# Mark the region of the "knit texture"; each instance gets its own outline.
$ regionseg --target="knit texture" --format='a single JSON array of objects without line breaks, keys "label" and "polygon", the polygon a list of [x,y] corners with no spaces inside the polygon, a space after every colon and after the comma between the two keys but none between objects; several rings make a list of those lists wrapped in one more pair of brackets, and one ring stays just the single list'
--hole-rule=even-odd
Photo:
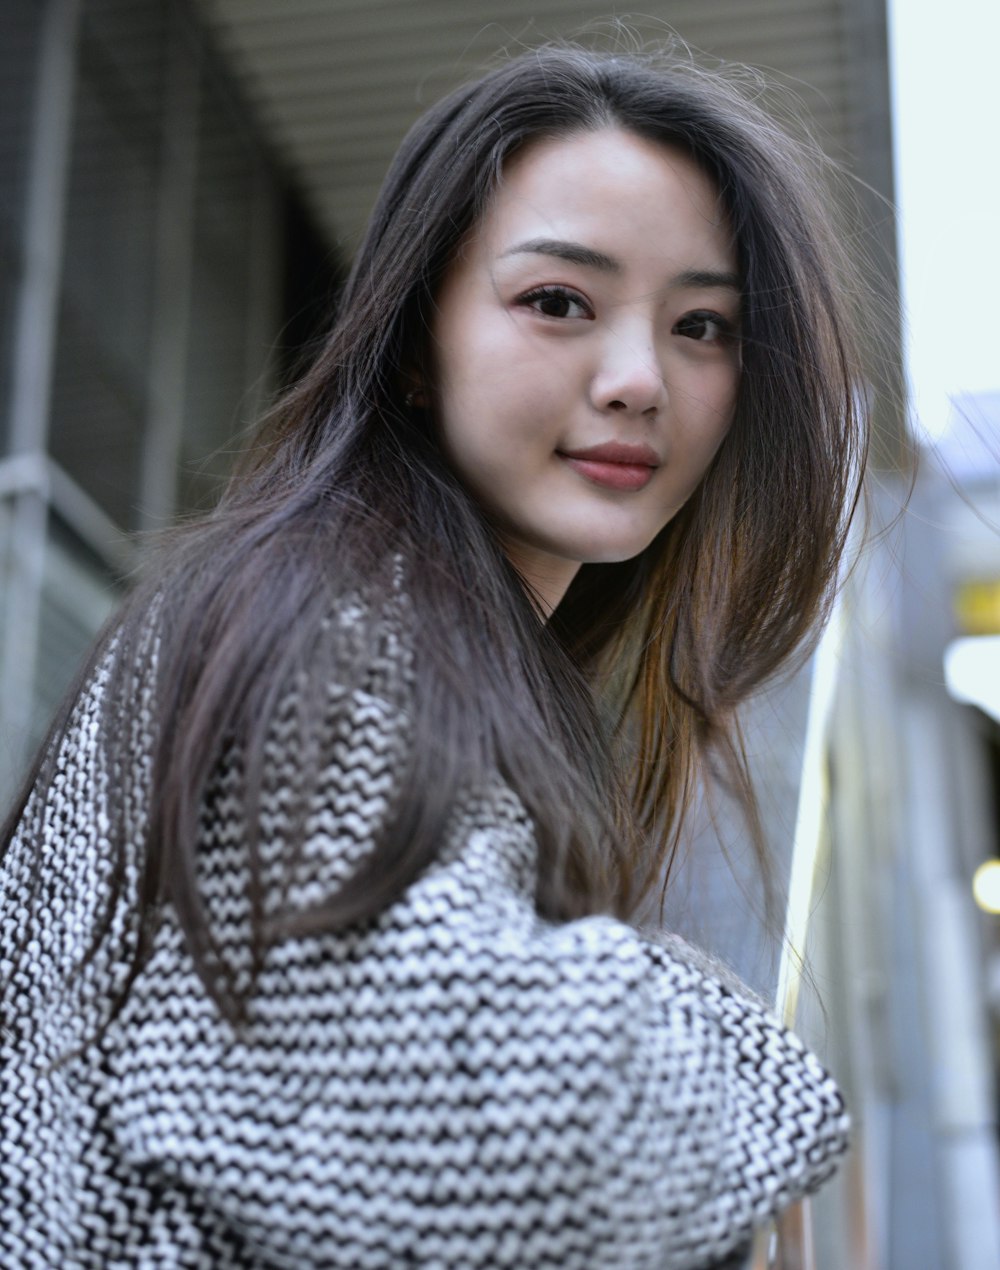
[{"label": "knit texture", "polygon": [[[266,958],[244,1027],[234,1032],[205,992],[171,910],[165,912],[151,954],[112,1027],[93,1039],[128,963],[149,777],[149,686],[133,702],[130,770],[110,772],[99,740],[106,667],[82,695],[59,751],[57,778],[44,802],[34,797],[0,869],[0,1266],[28,1270],[127,1267],[394,1270],[399,1267],[695,1270],[730,1257],[767,1218],[829,1175],[845,1146],[847,1122],[840,1094],[815,1057],[740,986],[714,975],[679,941],[649,939],[607,916],[551,925],[533,909],[537,843],[522,804],[502,782],[470,793],[455,810],[438,859],[398,902],[362,928],[282,941]],[[361,690],[329,689],[321,769],[286,902],[303,907],[331,893],[363,857],[391,806],[395,775],[408,742],[405,717],[379,694],[380,678],[394,674],[391,648]],[[248,968],[243,809],[238,755],[214,779],[202,819],[199,877],[214,929],[237,976]],[[292,708],[273,721],[261,810],[265,879],[284,868],[287,790],[298,780]],[[130,853],[123,877],[110,875],[108,790],[126,803]],[[80,968],[81,956],[105,915],[110,923],[95,956]]]}]

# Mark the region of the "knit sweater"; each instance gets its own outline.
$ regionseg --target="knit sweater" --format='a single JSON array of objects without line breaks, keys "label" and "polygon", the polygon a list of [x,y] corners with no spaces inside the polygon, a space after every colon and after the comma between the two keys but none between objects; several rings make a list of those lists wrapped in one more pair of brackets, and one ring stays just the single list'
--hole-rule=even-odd
[{"label": "knit sweater", "polygon": [[[744,1246],[753,1228],[829,1175],[845,1145],[846,1118],[839,1092],[819,1063],[751,994],[678,940],[649,938],[605,915],[554,925],[534,910],[537,844],[525,807],[500,780],[468,794],[454,810],[437,860],[389,909],[362,927],[282,940],[263,962],[245,1023],[234,1030],[202,986],[175,915],[166,908],[149,957],[110,1028],[99,1028],[128,965],[149,789],[150,687],[138,693],[131,712],[131,768],[111,771],[99,737],[108,676],[105,666],[82,694],[58,751],[58,773],[45,798],[33,796],[0,871],[0,1267],[22,1270],[69,1268],[461,1268],[685,1270],[714,1265]],[[362,860],[391,807],[395,773],[408,743],[403,713],[388,706],[380,685],[393,671],[390,649],[361,689],[328,688],[323,759],[287,899],[304,906],[330,893]],[[238,759],[221,767],[206,799],[199,848],[200,887],[219,942],[233,965],[246,964],[245,823]],[[271,730],[261,808],[265,880],[279,866],[290,829],[283,792],[297,780],[292,717],[277,715]],[[128,849],[124,876],[111,876],[107,805],[112,793],[125,806]],[[94,956],[80,961],[103,917],[111,918]]]}]

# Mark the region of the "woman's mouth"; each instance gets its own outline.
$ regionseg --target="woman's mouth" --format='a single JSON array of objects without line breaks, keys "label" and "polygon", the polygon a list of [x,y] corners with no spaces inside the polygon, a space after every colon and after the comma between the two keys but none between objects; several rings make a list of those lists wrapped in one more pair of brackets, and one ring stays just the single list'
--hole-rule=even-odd
[{"label": "woman's mouth", "polygon": [[610,442],[602,445],[571,451],[561,450],[557,452],[576,472],[592,483],[612,489],[629,492],[638,491],[648,484],[659,464],[658,455],[650,448],[643,445],[632,445],[620,442]]}]

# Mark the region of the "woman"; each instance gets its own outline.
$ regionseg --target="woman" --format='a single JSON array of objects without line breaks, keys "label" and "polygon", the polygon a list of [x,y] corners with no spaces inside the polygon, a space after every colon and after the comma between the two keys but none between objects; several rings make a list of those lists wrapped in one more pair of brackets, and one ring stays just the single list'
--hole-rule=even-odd
[{"label": "woman", "polygon": [[692,788],[711,749],[724,758],[754,812],[734,733],[734,707],[804,645],[831,591],[861,471],[865,429],[837,259],[803,153],[725,81],[680,62],[552,48],[528,53],[450,95],[414,126],[391,167],[325,349],[280,405],[214,514],[177,537],[107,634],[52,736],[8,832],[2,866],[3,1265],[705,1267],[735,1255],[756,1226],[831,1173],[846,1138],[842,1099],[821,1066],[741,986],[677,940],[643,938],[626,921],[663,876]]}]

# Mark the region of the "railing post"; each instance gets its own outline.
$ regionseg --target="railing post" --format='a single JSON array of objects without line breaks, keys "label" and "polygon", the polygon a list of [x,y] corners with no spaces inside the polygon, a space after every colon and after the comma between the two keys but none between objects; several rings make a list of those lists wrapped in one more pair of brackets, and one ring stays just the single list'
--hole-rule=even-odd
[{"label": "railing post", "polygon": [[[24,263],[15,317],[10,408],[11,454],[43,456],[47,445],[58,316],[72,124],[80,0],[47,0],[41,39],[32,128],[24,225]],[[5,560],[0,563],[4,605],[0,654],[0,738],[4,762],[0,763],[0,797],[8,795],[25,757],[30,733],[47,529],[47,501],[44,486],[24,490],[14,495]]]}]

